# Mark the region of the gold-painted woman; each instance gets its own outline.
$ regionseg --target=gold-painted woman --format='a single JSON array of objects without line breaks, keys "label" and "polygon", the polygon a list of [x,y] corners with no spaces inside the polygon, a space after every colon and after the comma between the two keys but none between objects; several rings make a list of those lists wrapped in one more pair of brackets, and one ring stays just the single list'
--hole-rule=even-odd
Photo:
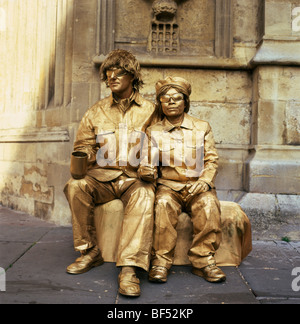
[{"label": "gold-painted woman", "polygon": [[215,255],[220,245],[222,237],[221,208],[217,195],[214,182],[217,174],[218,164],[218,156],[212,131],[209,123],[188,115],[190,104],[191,84],[184,79],[179,77],[167,77],[166,79],[158,81],[156,85],[157,105],[163,120],[147,129],[148,141],[144,146],[144,159],[139,171],[140,177],[145,181],[157,181],[157,188],[155,206],[155,220],[153,250],[152,267],[149,274],[149,281],[166,282],[168,273],[174,261],[174,253],[177,240],[177,227],[179,216],[183,211],[190,215],[193,226],[193,239],[188,254],[189,259],[192,265],[192,273],[204,278],[210,282],[220,282],[226,280],[226,276],[216,263]]}]

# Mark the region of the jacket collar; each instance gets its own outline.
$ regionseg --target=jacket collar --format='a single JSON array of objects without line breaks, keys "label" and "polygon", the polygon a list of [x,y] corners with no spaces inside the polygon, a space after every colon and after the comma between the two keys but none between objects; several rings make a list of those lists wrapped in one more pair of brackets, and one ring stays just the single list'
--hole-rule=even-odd
[{"label": "jacket collar", "polygon": [[[133,101],[139,106],[143,105],[142,104],[142,98],[139,92],[138,91],[134,91],[128,99],[128,100],[130,103],[130,105]],[[110,97],[110,101],[111,107],[114,104],[119,104],[120,100],[120,99],[114,96],[112,92],[111,94]]]},{"label": "jacket collar", "polygon": [[[191,118],[188,114],[184,113],[184,118],[182,123],[180,126],[180,128],[184,128],[186,129],[193,130],[194,126],[194,124]],[[175,127],[177,127],[170,123],[166,117],[165,116],[162,122],[164,132],[169,132],[175,128]]]}]

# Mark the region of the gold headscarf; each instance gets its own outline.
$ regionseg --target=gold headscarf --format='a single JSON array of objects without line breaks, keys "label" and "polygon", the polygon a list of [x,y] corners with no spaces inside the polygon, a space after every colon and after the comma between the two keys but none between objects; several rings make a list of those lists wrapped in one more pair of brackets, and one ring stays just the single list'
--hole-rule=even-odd
[{"label": "gold headscarf", "polygon": [[183,93],[189,97],[191,93],[191,86],[189,82],[183,78],[179,77],[171,77],[169,76],[162,80],[159,80],[156,84],[156,93],[157,97],[163,92],[166,87],[170,87],[175,86],[175,87],[180,89],[182,92]]}]

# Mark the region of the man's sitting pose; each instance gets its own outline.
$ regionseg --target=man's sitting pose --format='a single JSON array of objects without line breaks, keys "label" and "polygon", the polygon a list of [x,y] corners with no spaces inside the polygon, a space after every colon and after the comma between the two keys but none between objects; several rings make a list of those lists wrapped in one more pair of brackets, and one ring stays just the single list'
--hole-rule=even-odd
[{"label": "man's sitting pose", "polygon": [[[226,276],[216,265],[214,255],[219,246],[221,238],[220,204],[216,194],[214,182],[217,173],[218,157],[212,132],[210,125],[206,122],[187,114],[190,106],[189,97],[191,93],[191,85],[184,79],[177,77],[169,77],[156,83],[157,105],[163,120],[148,128],[147,133],[149,140],[144,149],[144,159],[139,170],[140,177],[146,181],[153,181],[156,169],[159,164],[158,171],[157,189],[155,205],[155,220],[152,267],[149,274],[149,281],[166,282],[168,272],[172,265],[177,236],[176,228],[179,215],[184,211],[190,215],[193,226],[193,240],[188,255],[193,267],[192,273],[202,277],[211,282],[218,282],[226,280]],[[146,157],[148,152],[148,162]]]},{"label": "man's sitting pose", "polygon": [[140,73],[140,67],[135,57],[129,52],[122,50],[115,50],[110,53],[102,65],[100,72],[102,79],[112,91],[111,96],[101,100],[87,110],[80,124],[74,146],[74,151],[85,152],[88,156],[88,170],[84,178],[78,180],[71,178],[65,187],[64,191],[71,209],[75,250],[81,252],[81,256],[72,264],[67,267],[67,272],[71,274],[81,274],[103,263],[102,255],[97,246],[96,233],[94,222],[94,210],[95,204],[103,204],[118,198],[122,200],[125,208],[121,234],[119,240],[116,266],[122,267],[118,278],[119,282],[119,292],[124,295],[131,296],[140,296],[139,280],[136,276],[135,268],[138,267],[148,271],[149,269],[152,244],[153,230],[154,185],[140,180],[137,176],[137,172],[139,161],[136,154],[142,136],[156,114],[154,104],[144,99],[138,92],[143,83]]}]

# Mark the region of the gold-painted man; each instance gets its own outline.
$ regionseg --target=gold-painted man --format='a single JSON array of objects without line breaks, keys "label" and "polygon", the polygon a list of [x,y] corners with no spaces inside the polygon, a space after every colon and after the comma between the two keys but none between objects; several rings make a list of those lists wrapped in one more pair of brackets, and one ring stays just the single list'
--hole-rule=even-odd
[{"label": "gold-painted man", "polygon": [[218,282],[226,280],[226,276],[216,265],[214,255],[220,244],[221,236],[220,204],[216,194],[214,182],[217,173],[218,163],[218,157],[212,132],[209,123],[188,115],[190,104],[191,85],[185,79],[177,77],[169,77],[156,83],[157,104],[163,120],[152,126],[147,131],[149,142],[144,154],[149,159],[143,161],[139,170],[140,177],[146,181],[155,178],[155,172],[158,165],[158,175],[155,208],[155,222],[152,267],[149,274],[149,281],[166,282],[168,273],[172,265],[177,237],[176,227],[178,222],[178,218],[183,210],[190,215],[193,225],[193,240],[188,255],[193,267],[191,272],[211,282]]},{"label": "gold-painted man", "polygon": [[116,266],[121,267],[119,278],[119,293],[128,296],[140,296],[139,280],[136,276],[136,267],[149,271],[153,232],[153,225],[154,185],[148,182],[144,182],[137,177],[139,146],[147,128],[156,117],[154,104],[146,100],[139,94],[139,90],[143,83],[141,76],[139,63],[132,54],[124,50],[114,50],[108,56],[102,65],[100,71],[101,78],[111,90],[111,95],[92,106],[85,114],[80,124],[74,146],[74,150],[88,153],[88,170],[86,175],[83,179],[77,180],[71,178],[67,184],[64,191],[71,209],[75,250],[80,251],[81,255],[74,263],[67,267],[67,272],[71,274],[80,274],[102,264],[103,260],[97,244],[93,212],[95,204],[103,204],[117,198],[121,199],[125,208],[121,234],[119,240]]}]

